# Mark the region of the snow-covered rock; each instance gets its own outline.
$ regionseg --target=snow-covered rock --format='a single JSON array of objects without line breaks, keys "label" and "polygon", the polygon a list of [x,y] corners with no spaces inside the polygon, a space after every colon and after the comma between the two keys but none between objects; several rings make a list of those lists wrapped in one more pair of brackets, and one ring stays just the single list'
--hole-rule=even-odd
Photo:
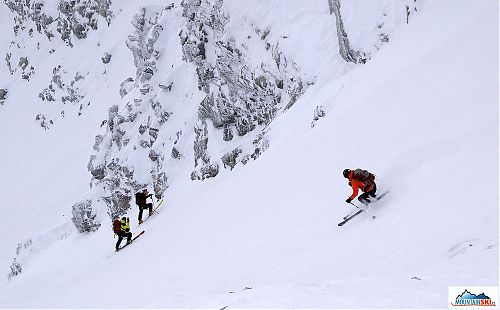
[{"label": "snow-covered rock", "polygon": [[[121,1],[97,0],[5,0],[0,2],[0,129],[2,176],[0,183],[4,220],[0,228],[0,307],[208,307],[212,308],[441,307],[449,286],[466,283],[498,286],[498,223],[497,181],[498,162],[497,141],[498,65],[496,6],[488,2],[405,0],[360,1],[246,0]],[[349,211],[343,202],[349,193],[340,171],[347,167],[373,170],[381,190],[390,188],[390,194],[374,207],[375,221],[361,215],[340,230],[335,224]],[[134,194],[145,187],[164,201],[161,209],[141,227],[147,231],[136,244],[113,256],[111,217],[129,215],[134,233],[137,222]],[[134,283],[146,281],[163,289],[156,292],[142,286],[116,287],[110,274],[124,274]],[[156,268],[139,271],[126,267],[145,259]],[[454,177],[443,182],[438,171],[453,171]],[[482,57],[469,57],[480,50]]]}]

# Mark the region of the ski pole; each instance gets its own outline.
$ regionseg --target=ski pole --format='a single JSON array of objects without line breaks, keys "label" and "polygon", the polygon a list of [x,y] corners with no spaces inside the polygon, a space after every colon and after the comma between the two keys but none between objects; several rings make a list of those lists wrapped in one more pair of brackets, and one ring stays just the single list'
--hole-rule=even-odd
[{"label": "ski pole", "polygon": [[361,208],[355,204],[351,202],[349,203],[359,209],[363,209]]},{"label": "ski pole", "polygon": [[361,210],[362,210],[367,213],[374,219],[375,219],[375,215],[373,215],[373,214],[370,210],[369,212],[367,206],[364,208],[360,207],[355,204],[351,202],[350,204],[351,204],[357,208]]}]

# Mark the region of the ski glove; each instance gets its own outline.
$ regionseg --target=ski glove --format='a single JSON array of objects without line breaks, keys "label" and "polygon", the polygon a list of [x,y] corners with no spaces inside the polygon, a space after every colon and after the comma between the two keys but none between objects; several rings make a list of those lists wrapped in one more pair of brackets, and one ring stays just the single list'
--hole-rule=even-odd
[{"label": "ski glove", "polygon": [[352,199],[351,198],[347,198],[349,199],[346,199],[346,203],[351,203]]}]

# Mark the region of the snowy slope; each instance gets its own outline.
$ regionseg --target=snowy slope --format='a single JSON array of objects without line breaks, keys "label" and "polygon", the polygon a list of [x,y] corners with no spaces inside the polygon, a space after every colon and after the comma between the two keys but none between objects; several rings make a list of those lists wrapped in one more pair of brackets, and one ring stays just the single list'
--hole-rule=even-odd
[{"label": "snowy slope", "polygon": [[[92,36],[82,43],[82,47],[76,51],[57,41],[42,41],[43,53],[33,52],[30,56],[31,62],[36,64],[37,71],[29,84],[17,77],[9,77],[7,71],[2,69],[2,81],[9,90],[8,100],[0,111],[0,121],[3,125],[0,134],[2,158],[2,178],[0,182],[1,194],[4,199],[1,209],[5,215],[5,223],[0,229],[1,236],[11,235],[0,243],[0,252],[7,254],[0,256],[1,265],[8,266],[12,262],[13,252],[19,243],[38,238],[58,239],[74,231],[70,223],[71,213],[71,205],[79,198],[86,195],[89,189],[89,175],[86,166],[95,136],[111,102],[119,99],[119,94],[115,91],[127,73],[126,65],[132,56],[122,47],[123,42],[108,39],[114,35],[126,36],[130,29],[113,23],[109,32],[105,32],[101,37]],[[71,75],[77,72],[91,72],[90,68],[94,69],[95,75],[86,76],[88,80],[92,81],[85,102],[91,102],[91,107],[78,116],[78,106],[67,104],[65,108],[65,118],[57,118],[62,108],[55,103],[39,103],[37,94],[52,78],[52,69],[60,63]],[[56,117],[55,127],[50,130],[42,130],[34,115],[41,112]],[[104,51],[116,49],[115,60],[105,68],[99,60]],[[116,78],[110,79],[100,73],[106,69]],[[1,7],[2,14],[11,15],[2,2]],[[31,40],[24,38],[26,45],[34,44]],[[49,55],[49,48],[53,48],[57,51]],[[135,14],[135,8],[131,8],[129,14]],[[131,63],[129,72],[133,72],[134,68]],[[42,241],[40,246],[44,247],[47,242]],[[7,44],[1,47],[7,49]]]},{"label": "snowy slope", "polygon": [[[10,281],[1,279],[0,307],[101,307],[306,308],[446,308],[448,285],[498,285],[498,4],[494,2],[439,1],[430,5],[409,24],[397,30],[392,40],[365,65],[355,67],[345,75],[325,72],[288,113],[280,115],[271,125],[270,138],[272,146],[256,161],[229,171],[223,170],[217,178],[198,182],[180,178],[167,192],[166,203],[144,226],[146,233],[140,240],[122,252],[111,256],[114,242],[105,220],[102,228],[89,236],[75,234],[68,221],[69,206],[88,189],[87,160],[95,133],[115,91],[101,94],[100,108],[91,109],[76,121],[60,123],[54,131],[40,132],[25,111],[11,104],[0,109],[0,124],[14,118],[18,123],[2,127],[1,138],[2,165],[6,172],[0,187],[5,200],[1,210],[6,216],[0,230],[2,241],[0,245],[0,265],[7,274],[16,243],[43,232],[45,239],[37,244],[48,245],[31,258],[20,276]],[[377,219],[362,215],[340,229],[337,224],[350,209],[343,201],[351,193],[341,173],[343,168],[365,167],[377,175],[380,191],[391,190],[372,210]],[[332,68],[337,68],[336,59],[310,57],[295,51],[309,73],[319,70],[322,58]],[[311,129],[312,110],[323,104],[327,114]],[[123,52],[113,70],[119,72],[129,53]],[[123,73],[122,78],[109,82],[114,89],[129,73]],[[137,8],[121,12],[131,18]],[[267,16],[254,9],[255,19]],[[9,101],[24,101],[20,94]],[[68,141],[81,141],[68,149]],[[22,195],[25,187],[30,190],[29,195]],[[134,220],[136,209],[128,214]],[[122,29],[124,37],[131,30]],[[55,223],[63,225],[54,231]],[[318,54],[326,56],[327,49]]]}]

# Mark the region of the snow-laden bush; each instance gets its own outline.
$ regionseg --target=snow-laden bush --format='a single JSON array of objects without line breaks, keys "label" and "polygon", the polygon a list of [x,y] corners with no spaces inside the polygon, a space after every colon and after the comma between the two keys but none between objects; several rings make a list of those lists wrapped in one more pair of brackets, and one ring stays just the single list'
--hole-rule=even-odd
[{"label": "snow-laden bush", "polygon": [[18,276],[30,265],[29,261],[40,252],[45,250],[55,242],[60,241],[65,239],[74,232],[74,229],[70,222],[67,222],[50,230],[39,234],[25,241],[18,244],[15,251],[16,254],[10,266],[10,271],[7,277],[10,280]]},{"label": "snow-laden bush", "polygon": [[11,270],[7,277],[8,277],[8,281],[15,277],[19,275],[22,271],[22,265],[18,258],[20,258],[21,253],[25,254],[23,253],[27,250],[25,249],[30,249],[33,244],[32,240],[30,239],[22,243],[19,243],[16,249],[16,257],[14,258],[12,263],[10,267]]},{"label": "snow-laden bush", "polygon": [[2,103],[6,100],[8,91],[6,90],[8,89],[4,89],[0,88],[0,104],[4,104]]},{"label": "snow-laden bush", "polygon": [[92,201],[88,199],[74,204],[72,208],[72,212],[73,216],[71,220],[77,229],[81,233],[87,233],[96,231],[101,225],[96,219],[97,214],[92,208]]},{"label": "snow-laden bush", "polygon": [[17,262],[15,258],[14,259],[10,267],[11,271],[8,275],[8,280],[10,280],[18,275],[22,272],[22,266]]},{"label": "snow-laden bush", "polygon": [[314,112],[313,120],[311,123],[311,128],[313,128],[318,120],[326,115],[326,113],[323,106],[317,106]]}]

